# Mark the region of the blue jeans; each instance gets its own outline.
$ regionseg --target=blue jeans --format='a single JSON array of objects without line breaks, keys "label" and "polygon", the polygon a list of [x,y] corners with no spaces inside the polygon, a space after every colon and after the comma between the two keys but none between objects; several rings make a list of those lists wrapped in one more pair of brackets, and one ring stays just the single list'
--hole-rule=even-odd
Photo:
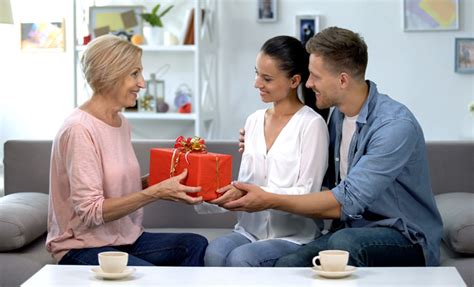
[{"label": "blue jeans", "polygon": [[312,258],[318,255],[319,251],[330,249],[336,249],[349,251],[350,255],[348,264],[354,266],[362,267],[403,266],[425,266],[425,261],[422,248],[419,244],[413,244],[404,236],[398,231],[392,228],[382,227],[373,227],[371,228],[344,228],[333,233],[329,233],[322,236],[304,246],[292,254],[282,257],[276,262],[275,266],[280,267],[303,267],[312,266]]},{"label": "blue jeans", "polygon": [[277,259],[284,255],[294,252],[302,246],[288,241],[277,239],[265,240],[252,242],[244,236],[236,232],[232,232],[232,233],[219,237],[212,241],[210,243],[206,251],[204,261],[206,266],[216,266],[265,267],[269,267],[273,266]]},{"label": "blue jeans", "polygon": [[128,266],[203,266],[204,262],[203,259],[205,250],[208,244],[207,239],[200,235],[188,233],[152,233],[144,232],[132,245],[108,246],[93,248],[73,249],[65,254],[58,264],[73,265],[98,265],[98,253],[105,251],[121,251],[129,253]]}]

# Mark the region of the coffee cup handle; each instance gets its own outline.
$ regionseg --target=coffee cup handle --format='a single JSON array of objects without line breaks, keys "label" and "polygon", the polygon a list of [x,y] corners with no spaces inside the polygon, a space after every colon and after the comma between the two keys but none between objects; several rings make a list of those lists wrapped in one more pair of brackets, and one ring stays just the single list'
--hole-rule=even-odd
[{"label": "coffee cup handle", "polygon": [[319,266],[319,267],[322,265],[318,264],[317,265],[317,261],[319,261],[320,256],[315,256],[315,258],[314,256],[312,260],[313,266]]}]

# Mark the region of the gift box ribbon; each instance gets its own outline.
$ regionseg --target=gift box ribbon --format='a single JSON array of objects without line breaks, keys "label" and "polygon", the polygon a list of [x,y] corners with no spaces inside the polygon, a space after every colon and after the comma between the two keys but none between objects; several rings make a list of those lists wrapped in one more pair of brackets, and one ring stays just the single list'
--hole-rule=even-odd
[{"label": "gift box ribbon", "polygon": [[204,139],[200,138],[201,137],[186,138],[183,136],[179,136],[175,141],[173,153],[171,162],[170,173],[170,177],[173,177],[177,166],[179,162],[180,154],[184,152],[186,161],[189,165],[188,156],[189,153],[194,152],[207,153],[207,150]]},{"label": "gift box ribbon", "polygon": [[[205,144],[205,140],[201,138],[196,136],[191,138],[189,137],[187,138],[183,136],[179,136],[175,141],[173,153],[171,161],[170,172],[170,177],[173,177],[179,162],[180,157],[181,153],[185,153],[185,161],[189,164],[188,158],[188,154],[192,152],[203,153],[207,153],[207,148]],[[215,155],[216,163],[216,177],[217,187],[220,187],[219,180],[219,158]]]}]

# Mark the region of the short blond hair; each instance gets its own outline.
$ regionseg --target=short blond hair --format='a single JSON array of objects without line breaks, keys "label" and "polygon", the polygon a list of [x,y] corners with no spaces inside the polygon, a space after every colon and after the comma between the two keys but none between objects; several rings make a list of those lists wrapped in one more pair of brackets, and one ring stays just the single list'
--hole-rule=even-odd
[{"label": "short blond hair", "polygon": [[119,37],[112,35],[105,35],[97,38],[89,43],[81,59],[82,70],[85,78],[92,90],[96,93],[105,93],[111,91],[125,77],[141,58],[142,52],[141,48]]}]

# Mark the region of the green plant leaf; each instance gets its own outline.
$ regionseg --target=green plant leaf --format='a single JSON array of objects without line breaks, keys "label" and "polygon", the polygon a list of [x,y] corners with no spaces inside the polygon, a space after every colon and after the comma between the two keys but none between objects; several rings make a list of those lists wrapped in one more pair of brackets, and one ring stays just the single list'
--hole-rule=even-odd
[{"label": "green plant leaf", "polygon": [[159,9],[161,4],[157,4],[152,10],[151,14],[156,15],[157,15],[157,13]]},{"label": "green plant leaf", "polygon": [[163,27],[163,23],[161,19],[164,15],[170,11],[174,6],[175,5],[171,5],[164,10],[163,12],[158,15],[159,7],[160,9],[161,4],[157,4],[152,10],[151,13],[144,13],[140,14],[144,21],[149,22],[150,26],[154,27],[158,26],[159,27]]},{"label": "green plant leaf", "polygon": [[156,24],[156,26],[161,27],[163,27],[163,22],[162,24],[161,18],[157,18],[156,21],[157,19]]},{"label": "green plant leaf", "polygon": [[160,17],[162,17],[171,10],[174,6],[175,5],[171,5],[163,11],[159,16]]}]

